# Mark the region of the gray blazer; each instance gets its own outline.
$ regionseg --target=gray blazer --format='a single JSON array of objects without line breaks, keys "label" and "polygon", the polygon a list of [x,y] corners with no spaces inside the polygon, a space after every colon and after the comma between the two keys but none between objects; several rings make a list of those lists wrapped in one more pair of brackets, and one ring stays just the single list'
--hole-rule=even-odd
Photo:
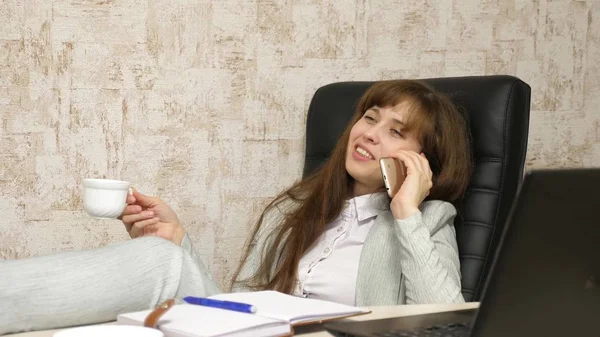
[{"label": "gray blazer", "polygon": [[[420,207],[421,213],[417,213],[404,220],[395,220],[389,208],[380,211],[364,243],[359,263],[356,290],[356,302],[358,306],[434,303],[459,303],[464,302],[461,292],[460,265],[453,221],[456,214],[455,208],[449,203],[435,200],[422,203]],[[268,234],[283,220],[285,209],[279,208],[278,214],[266,214],[263,227],[252,244],[251,252],[238,278],[242,280],[253,274],[257,269],[261,260],[260,255],[265,245],[271,245]],[[235,285],[233,291],[243,291],[248,289]]]}]

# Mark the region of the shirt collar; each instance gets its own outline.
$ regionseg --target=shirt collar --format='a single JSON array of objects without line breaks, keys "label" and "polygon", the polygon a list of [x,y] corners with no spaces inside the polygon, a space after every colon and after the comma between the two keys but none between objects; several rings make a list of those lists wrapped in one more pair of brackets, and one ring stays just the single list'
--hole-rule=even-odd
[{"label": "shirt collar", "polygon": [[341,215],[346,219],[349,218],[356,218],[360,222],[369,219],[378,215],[381,211],[389,209],[389,198],[386,192],[378,192],[376,193],[368,194],[355,197],[346,201]]}]

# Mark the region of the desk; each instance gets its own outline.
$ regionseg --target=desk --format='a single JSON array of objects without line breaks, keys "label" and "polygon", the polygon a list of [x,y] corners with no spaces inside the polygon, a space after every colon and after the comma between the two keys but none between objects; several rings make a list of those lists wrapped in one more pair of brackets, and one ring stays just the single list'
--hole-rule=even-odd
[{"label": "desk", "polygon": [[[393,317],[404,316],[408,316],[420,314],[466,309],[477,308],[479,304],[477,303],[467,303],[463,304],[433,305],[411,305],[389,306],[384,306],[368,307],[372,312],[366,315],[362,315],[350,318],[348,320],[360,321]],[[296,334],[297,336],[308,337],[327,337],[332,335],[322,329],[320,325],[311,328],[307,327],[299,329]],[[44,331],[38,331],[7,335],[5,337],[51,337],[53,333],[60,330],[46,330]],[[310,330],[319,330],[317,331],[308,331]]]}]

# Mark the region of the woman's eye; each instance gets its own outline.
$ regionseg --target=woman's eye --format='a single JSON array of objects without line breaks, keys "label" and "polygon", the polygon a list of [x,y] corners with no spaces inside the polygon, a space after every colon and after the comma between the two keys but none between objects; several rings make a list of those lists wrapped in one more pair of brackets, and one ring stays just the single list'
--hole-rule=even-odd
[{"label": "woman's eye", "polygon": [[374,122],[376,121],[375,118],[374,118],[371,116],[365,115],[364,118],[366,120],[369,122]]},{"label": "woman's eye", "polygon": [[395,129],[391,129],[392,134],[395,136],[402,137],[402,134],[400,130]]}]

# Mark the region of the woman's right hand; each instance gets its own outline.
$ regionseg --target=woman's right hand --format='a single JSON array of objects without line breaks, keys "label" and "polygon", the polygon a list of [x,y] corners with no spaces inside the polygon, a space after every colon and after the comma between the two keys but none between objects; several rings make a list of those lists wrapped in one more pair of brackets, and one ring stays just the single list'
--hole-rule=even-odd
[{"label": "woman's right hand", "polygon": [[120,218],[131,238],[135,238],[143,236],[158,236],[168,240],[180,246],[185,233],[175,212],[165,203],[160,198],[156,197],[147,196],[138,192],[133,188],[133,193],[127,197],[127,205],[123,213]]}]

